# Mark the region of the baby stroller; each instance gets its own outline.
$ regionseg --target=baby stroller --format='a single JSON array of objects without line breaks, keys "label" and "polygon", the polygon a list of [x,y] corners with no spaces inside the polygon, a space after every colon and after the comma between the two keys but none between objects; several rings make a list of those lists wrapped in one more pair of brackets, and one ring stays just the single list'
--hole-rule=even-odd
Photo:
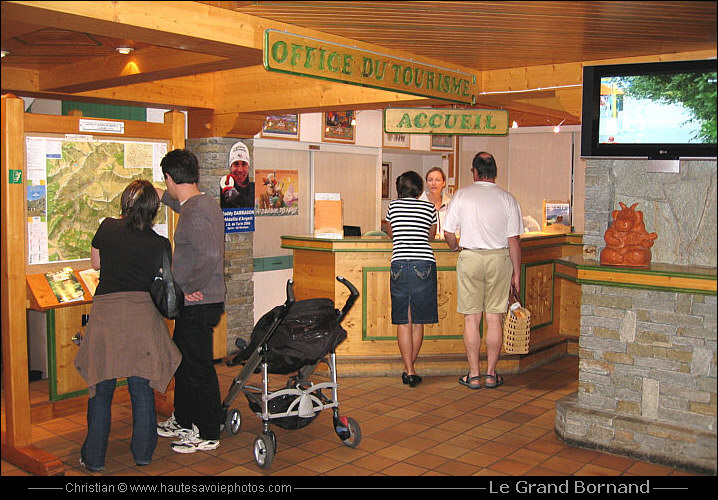
[{"label": "baby stroller", "polygon": [[[229,408],[238,394],[244,393],[251,409],[263,421],[263,432],[255,439],[253,451],[256,463],[263,468],[271,467],[277,447],[276,435],[270,428],[270,421],[285,429],[298,429],[311,423],[322,409],[332,408],[334,429],[343,444],[350,447],[357,447],[361,439],[360,427],[353,418],[340,416],[338,408],[335,349],[347,336],[340,324],[353,305],[359,293],[352,283],[339,275],[336,279],[349,289],[350,295],[341,311],[336,309],[331,299],[319,298],[295,302],[292,279],[287,281],[287,298],[285,303],[272,309],[258,321],[252,332],[249,345],[226,364],[230,366],[244,364],[238,376],[234,378],[227,396],[222,405],[225,429],[232,435],[238,434],[241,424],[240,410]],[[287,375],[297,372],[287,380],[285,388],[273,392],[269,391],[269,373]],[[328,364],[329,382],[314,383],[309,380],[319,362]],[[246,386],[251,373],[262,373],[262,388]]]}]

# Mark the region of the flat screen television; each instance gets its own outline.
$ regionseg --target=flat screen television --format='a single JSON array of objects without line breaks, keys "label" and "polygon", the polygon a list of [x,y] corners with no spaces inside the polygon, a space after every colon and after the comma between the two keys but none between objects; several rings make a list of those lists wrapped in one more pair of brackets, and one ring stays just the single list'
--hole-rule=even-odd
[{"label": "flat screen television", "polygon": [[634,158],[646,158],[654,160],[673,160],[681,158],[716,158],[716,59],[703,60],[594,66],[585,66],[583,74],[583,100],[581,134],[581,157]]}]

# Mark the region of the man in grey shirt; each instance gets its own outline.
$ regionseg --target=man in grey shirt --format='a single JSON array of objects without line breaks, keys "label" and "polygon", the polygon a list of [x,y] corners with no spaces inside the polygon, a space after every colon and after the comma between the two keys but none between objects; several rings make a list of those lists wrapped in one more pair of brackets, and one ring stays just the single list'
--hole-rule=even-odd
[{"label": "man in grey shirt", "polygon": [[185,294],[185,303],[175,323],[173,338],[183,357],[175,375],[174,413],[167,421],[158,423],[157,431],[160,436],[181,438],[170,445],[178,453],[190,453],[216,449],[219,445],[220,425],[222,421],[220,389],[213,361],[213,331],[223,313],[226,290],[224,279],[224,217],[218,202],[212,197],[201,192],[198,187],[199,167],[197,157],[191,151],[176,149],[168,153],[160,163],[168,190],[157,189],[160,200],[180,215],[174,234],[174,250],[172,268],[174,279]]}]

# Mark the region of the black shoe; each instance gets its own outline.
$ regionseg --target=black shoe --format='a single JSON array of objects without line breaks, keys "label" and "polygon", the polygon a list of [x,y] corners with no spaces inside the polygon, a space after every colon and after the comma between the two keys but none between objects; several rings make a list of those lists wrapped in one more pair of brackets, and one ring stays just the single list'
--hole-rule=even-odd
[{"label": "black shoe", "polygon": [[422,382],[422,378],[418,375],[408,375],[408,382],[409,386],[413,388],[414,387]]},{"label": "black shoe", "polygon": [[409,383],[409,374],[408,376],[406,372],[403,372],[402,375],[402,381],[404,385],[408,385]]},{"label": "black shoe", "polygon": [[79,462],[81,466],[82,466],[86,469],[91,472],[101,472],[104,470],[104,466],[99,467],[95,467],[87,465],[82,458]]}]

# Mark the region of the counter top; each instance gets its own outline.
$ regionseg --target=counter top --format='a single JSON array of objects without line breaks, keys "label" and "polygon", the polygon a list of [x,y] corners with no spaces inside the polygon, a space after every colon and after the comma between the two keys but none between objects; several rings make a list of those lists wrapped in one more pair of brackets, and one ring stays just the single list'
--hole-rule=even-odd
[{"label": "counter top", "polygon": [[[329,238],[318,238],[311,235],[285,235],[281,237],[282,243],[282,248],[301,248],[307,250],[340,252],[341,251],[392,251],[392,240],[385,236],[372,236],[348,237],[339,239]],[[582,233],[565,233],[532,232],[519,235],[524,248],[557,244],[582,245]],[[431,242],[432,250],[440,252],[451,252],[445,241],[436,239]]]},{"label": "counter top", "polygon": [[662,263],[652,263],[646,267],[628,267],[601,265],[599,261],[585,258],[579,254],[556,259],[556,274],[580,284],[590,284],[612,286],[621,286],[637,288],[716,295],[717,274],[715,268],[696,266],[686,266]]}]

